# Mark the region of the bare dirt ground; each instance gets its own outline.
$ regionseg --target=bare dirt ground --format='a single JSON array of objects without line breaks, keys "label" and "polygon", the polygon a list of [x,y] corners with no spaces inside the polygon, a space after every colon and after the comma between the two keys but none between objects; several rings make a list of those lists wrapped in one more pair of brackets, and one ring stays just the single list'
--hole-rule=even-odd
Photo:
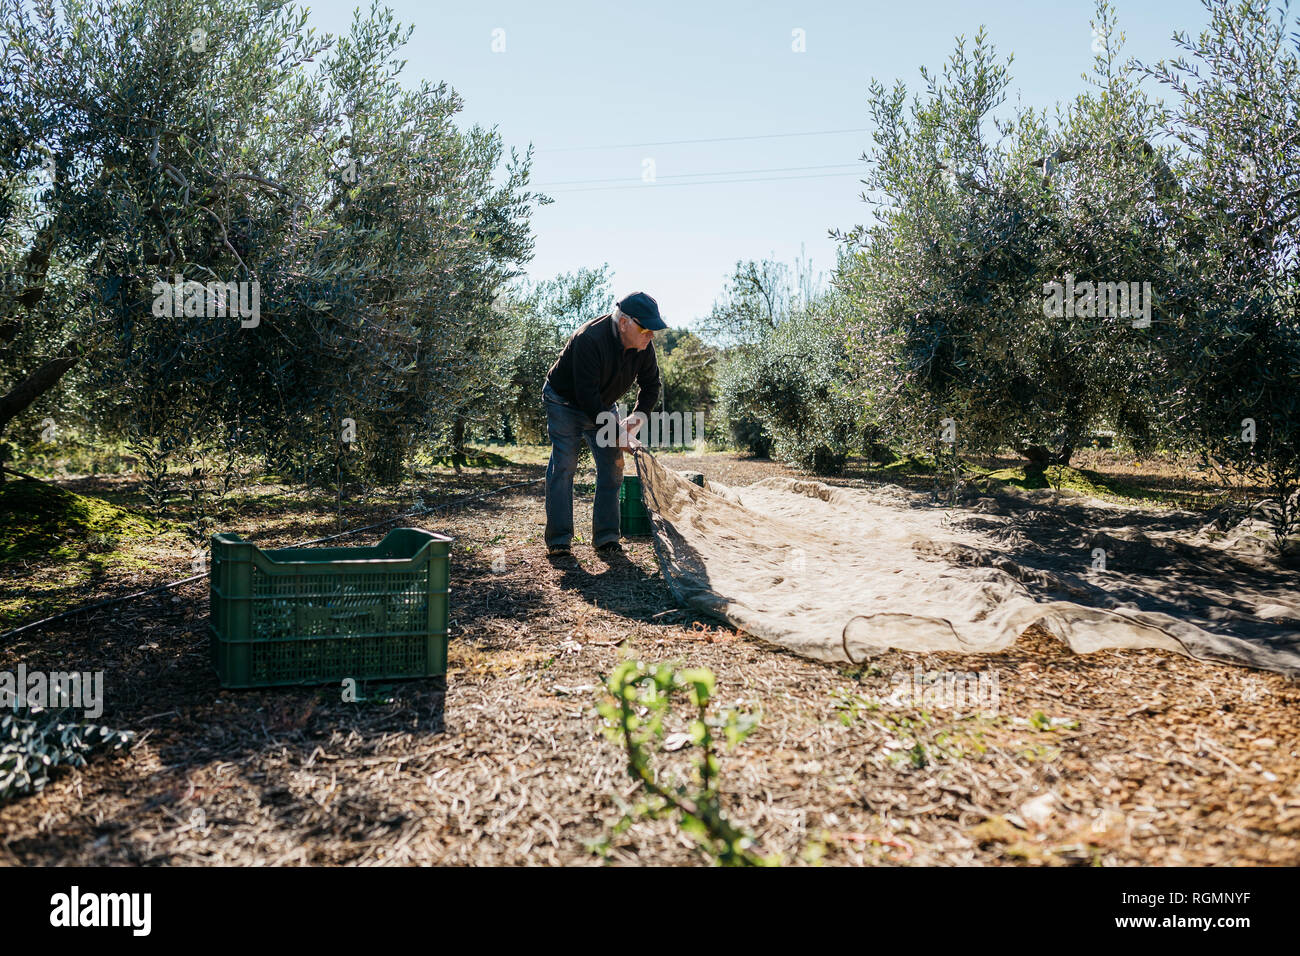
[{"label": "bare dirt ground", "polygon": [[[809,662],[674,608],[647,540],[627,540],[628,559],[607,564],[580,541],[567,567],[544,556],[540,483],[408,521],[454,535],[451,657],[447,679],[370,688],[371,703],[342,703],[338,688],[222,691],[208,663],[206,583],[185,586],[19,635],[0,651],[0,668],[105,670],[107,704],[103,722],[146,736],[135,751],[62,774],[41,793],[0,806],[0,861],[19,865],[140,864],[601,864],[586,844],[608,833],[635,792],[620,750],[603,736],[594,709],[604,678],[624,655],[713,669],[721,705],[759,710],[759,729],[721,762],[727,813],[756,837],[756,849],[794,864],[1295,865],[1300,862],[1300,688],[1279,675],[1203,663],[1155,651],[1075,655],[1045,634],[1029,631],[1007,651],[979,657],[890,653],[858,669]],[[1001,695],[996,715],[975,716],[890,703],[896,681],[918,669],[995,672]],[[230,528],[271,547],[334,531],[331,502],[269,494],[246,502]],[[641,822],[613,838],[608,861],[625,864],[689,864],[706,859],[670,820]],[[778,464],[719,455],[667,457],[667,464],[737,486],[786,470]],[[532,464],[442,477],[424,489],[428,504],[542,474]],[[411,503],[397,498],[344,515],[351,526],[381,520]],[[581,538],[590,526],[590,474],[575,517]],[[185,576],[189,557],[178,553],[157,582]],[[100,581],[101,595],[129,587],[129,582]],[[348,540],[373,544],[383,529]]]}]

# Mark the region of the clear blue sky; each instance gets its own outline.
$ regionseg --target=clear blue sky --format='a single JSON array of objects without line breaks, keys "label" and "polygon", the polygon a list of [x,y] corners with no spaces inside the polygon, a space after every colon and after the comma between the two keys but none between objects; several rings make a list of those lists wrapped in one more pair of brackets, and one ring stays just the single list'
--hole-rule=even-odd
[{"label": "clear blue sky", "polygon": [[[642,289],[655,296],[668,323],[686,325],[708,311],[738,259],[773,257],[792,264],[803,246],[815,269],[829,273],[836,254],[826,231],[867,221],[868,209],[860,199],[861,155],[869,146],[868,132],[781,136],[869,128],[865,97],[871,77],[919,86],[919,66],[939,67],[952,50],[956,34],[972,35],[984,23],[999,54],[1014,53],[1012,97],[1036,108],[1067,100],[1083,89],[1081,75],[1092,65],[1091,0],[1044,2],[786,2],[462,2],[388,1],[400,21],[416,28],[406,49],[407,83],[447,81],[466,101],[458,125],[496,126],[507,146],[536,146],[532,185],[556,199],[533,217],[537,253],[528,268],[533,279],[609,262],[617,294]],[[1207,16],[1197,0],[1118,0],[1117,7],[1127,52],[1148,63],[1176,53],[1169,36],[1175,28],[1198,34]],[[354,0],[309,3],[311,25],[337,35],[351,23]],[[645,146],[632,144],[758,136],[771,138]],[[805,30],[807,52],[792,51],[792,30]],[[642,183],[644,160],[653,159],[657,183]],[[505,52],[493,52],[495,30],[504,30]],[[736,178],[767,181],[684,184]]]}]

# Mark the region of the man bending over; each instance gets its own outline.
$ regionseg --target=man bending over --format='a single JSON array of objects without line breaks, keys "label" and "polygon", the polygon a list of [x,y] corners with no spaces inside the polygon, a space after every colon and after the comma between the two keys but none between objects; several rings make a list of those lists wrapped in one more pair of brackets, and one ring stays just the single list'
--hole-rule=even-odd
[{"label": "man bending over", "polygon": [[[546,477],[546,517],[545,542],[550,556],[569,555],[573,531],[573,485],[580,439],[586,440],[595,461],[597,475],[593,513],[592,544],[597,551],[606,555],[621,551],[618,495],[623,473],[623,451],[659,400],[660,378],[653,342],[654,332],[667,328],[652,297],[639,291],[617,302],[611,312],[588,321],[574,332],[546,377],[543,394],[552,451]],[[635,380],[639,391],[634,411],[619,423],[617,443],[596,440],[603,414],[615,416],[614,405]]]}]

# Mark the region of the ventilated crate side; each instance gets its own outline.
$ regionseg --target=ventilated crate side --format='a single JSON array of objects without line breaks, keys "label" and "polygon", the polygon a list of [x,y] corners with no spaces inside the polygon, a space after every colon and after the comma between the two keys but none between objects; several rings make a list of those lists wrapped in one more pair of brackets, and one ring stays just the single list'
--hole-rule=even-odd
[{"label": "ventilated crate side", "polygon": [[303,548],[263,551],[231,535],[214,535],[211,613],[213,661],[224,687],[253,687],[428,676],[445,674],[446,656],[450,538],[418,529],[395,529],[375,548]]}]

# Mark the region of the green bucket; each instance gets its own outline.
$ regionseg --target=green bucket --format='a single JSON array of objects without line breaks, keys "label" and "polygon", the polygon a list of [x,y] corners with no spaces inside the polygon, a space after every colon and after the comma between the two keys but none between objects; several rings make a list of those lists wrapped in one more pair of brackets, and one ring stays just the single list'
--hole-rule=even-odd
[{"label": "green bucket", "polygon": [[[623,536],[649,536],[652,532],[650,517],[643,504],[641,480],[639,476],[625,475],[619,490],[620,514],[620,531]],[[700,487],[704,487],[704,475],[698,472],[682,472],[683,476]]]},{"label": "green bucket", "polygon": [[642,490],[640,476],[626,475],[623,479],[619,492],[620,514],[620,533],[628,537],[651,535],[651,522],[642,500]]}]

